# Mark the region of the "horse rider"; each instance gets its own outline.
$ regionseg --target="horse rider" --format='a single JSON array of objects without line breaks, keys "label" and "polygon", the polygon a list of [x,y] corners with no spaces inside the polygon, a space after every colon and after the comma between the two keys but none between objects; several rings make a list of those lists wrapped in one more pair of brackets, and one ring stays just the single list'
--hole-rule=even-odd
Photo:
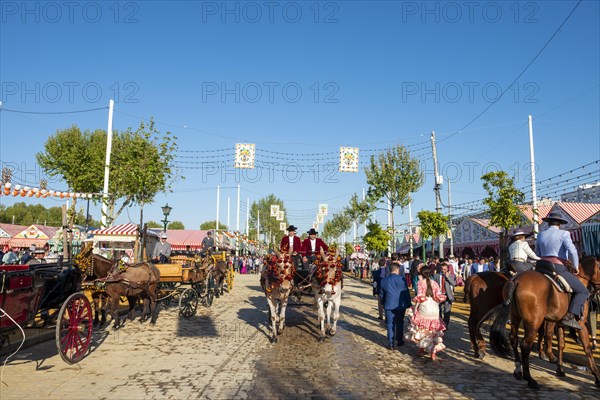
[{"label": "horse rider", "polygon": [[152,255],[152,261],[155,263],[167,263],[171,254],[171,244],[166,241],[168,235],[164,232],[160,234],[160,242],[155,245]]},{"label": "horse rider", "polygon": [[561,230],[560,226],[567,223],[559,213],[552,212],[542,219],[550,226],[547,229],[539,233],[536,245],[536,252],[541,258],[554,264],[556,272],[566,280],[573,290],[573,293],[567,313],[560,322],[563,326],[580,330],[582,329],[577,320],[582,316],[584,305],[589,296],[589,292],[580,280],[573,274],[568,271],[565,266],[568,259],[570,259],[576,272],[578,272],[579,264],[578,254],[568,231]]},{"label": "horse rider", "polygon": [[213,237],[212,236],[212,231],[209,230],[206,237],[204,237],[201,243],[201,253],[202,255],[211,254],[215,246],[215,242]]},{"label": "horse rider", "polygon": [[517,230],[512,236],[513,240],[508,249],[510,256],[511,263],[516,273],[524,272],[533,268],[533,263],[528,262],[528,258],[536,261],[541,259],[533,251],[525,239],[528,235],[522,230]]},{"label": "horse rider", "polygon": [[309,237],[304,240],[302,244],[302,251],[304,255],[306,255],[310,263],[314,263],[322,248],[325,253],[329,252],[329,248],[322,239],[316,237],[318,233],[313,227],[307,232]]},{"label": "horse rider", "polygon": [[280,251],[284,253],[288,253],[291,248],[292,252],[292,258],[296,267],[301,267],[301,259],[302,243],[300,237],[296,236],[296,232],[298,228],[291,224],[287,229],[288,235],[283,237],[280,244]]}]

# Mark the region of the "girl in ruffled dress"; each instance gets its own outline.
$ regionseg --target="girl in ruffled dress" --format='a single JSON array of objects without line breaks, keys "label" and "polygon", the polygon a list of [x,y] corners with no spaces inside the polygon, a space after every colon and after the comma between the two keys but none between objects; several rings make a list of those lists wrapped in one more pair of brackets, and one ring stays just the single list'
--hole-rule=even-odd
[{"label": "girl in ruffled dress", "polygon": [[413,309],[413,315],[410,319],[410,324],[405,335],[405,340],[414,342],[419,349],[418,355],[423,355],[427,353],[431,355],[432,360],[436,360],[436,353],[444,350],[443,338],[446,327],[443,321],[440,317],[439,303],[445,301],[446,295],[442,294],[439,286],[431,277],[432,272],[430,266],[422,266],[419,273],[421,277],[417,285],[417,293],[414,300],[416,303]]}]

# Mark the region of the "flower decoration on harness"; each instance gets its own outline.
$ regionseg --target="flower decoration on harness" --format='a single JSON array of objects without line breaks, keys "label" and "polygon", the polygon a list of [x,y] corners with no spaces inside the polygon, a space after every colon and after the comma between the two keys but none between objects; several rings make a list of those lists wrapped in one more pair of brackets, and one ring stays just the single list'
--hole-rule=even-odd
[{"label": "flower decoration on harness", "polygon": [[289,255],[284,255],[281,259],[275,256],[269,258],[265,275],[270,284],[268,290],[269,293],[274,287],[278,287],[286,281],[292,282],[295,276],[296,268]]},{"label": "flower decoration on harness", "polygon": [[[322,288],[329,284],[334,288],[338,283],[342,281],[342,268],[341,257],[337,256],[337,260],[335,254],[330,252],[323,260],[319,254],[315,263],[316,267],[314,274],[318,283]],[[331,277],[329,272],[335,270],[333,277]],[[335,295],[335,290],[331,293]]]}]

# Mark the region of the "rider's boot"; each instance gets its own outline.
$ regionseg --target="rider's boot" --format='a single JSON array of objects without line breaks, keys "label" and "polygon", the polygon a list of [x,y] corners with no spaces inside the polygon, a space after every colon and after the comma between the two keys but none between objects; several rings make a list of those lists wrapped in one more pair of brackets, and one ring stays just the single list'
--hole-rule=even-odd
[{"label": "rider's boot", "polygon": [[560,322],[560,325],[578,330],[581,330],[582,328],[577,321],[574,314],[569,312],[563,318]]},{"label": "rider's boot", "polygon": [[511,302],[516,285],[515,284],[513,279],[510,279],[508,282],[507,293],[507,300],[505,300],[504,305],[508,306]]}]

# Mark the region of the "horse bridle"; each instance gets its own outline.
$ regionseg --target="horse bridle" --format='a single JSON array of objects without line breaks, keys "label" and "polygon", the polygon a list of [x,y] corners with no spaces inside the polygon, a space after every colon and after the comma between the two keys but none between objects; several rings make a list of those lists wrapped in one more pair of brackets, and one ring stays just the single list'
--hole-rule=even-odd
[{"label": "horse bridle", "polygon": [[599,260],[595,260],[594,272],[592,276],[588,277],[584,275],[582,275],[582,268],[579,268],[576,275],[581,279],[587,280],[588,282],[588,288],[591,284],[593,287],[593,292],[599,291],[600,289],[600,262],[597,261]]}]

